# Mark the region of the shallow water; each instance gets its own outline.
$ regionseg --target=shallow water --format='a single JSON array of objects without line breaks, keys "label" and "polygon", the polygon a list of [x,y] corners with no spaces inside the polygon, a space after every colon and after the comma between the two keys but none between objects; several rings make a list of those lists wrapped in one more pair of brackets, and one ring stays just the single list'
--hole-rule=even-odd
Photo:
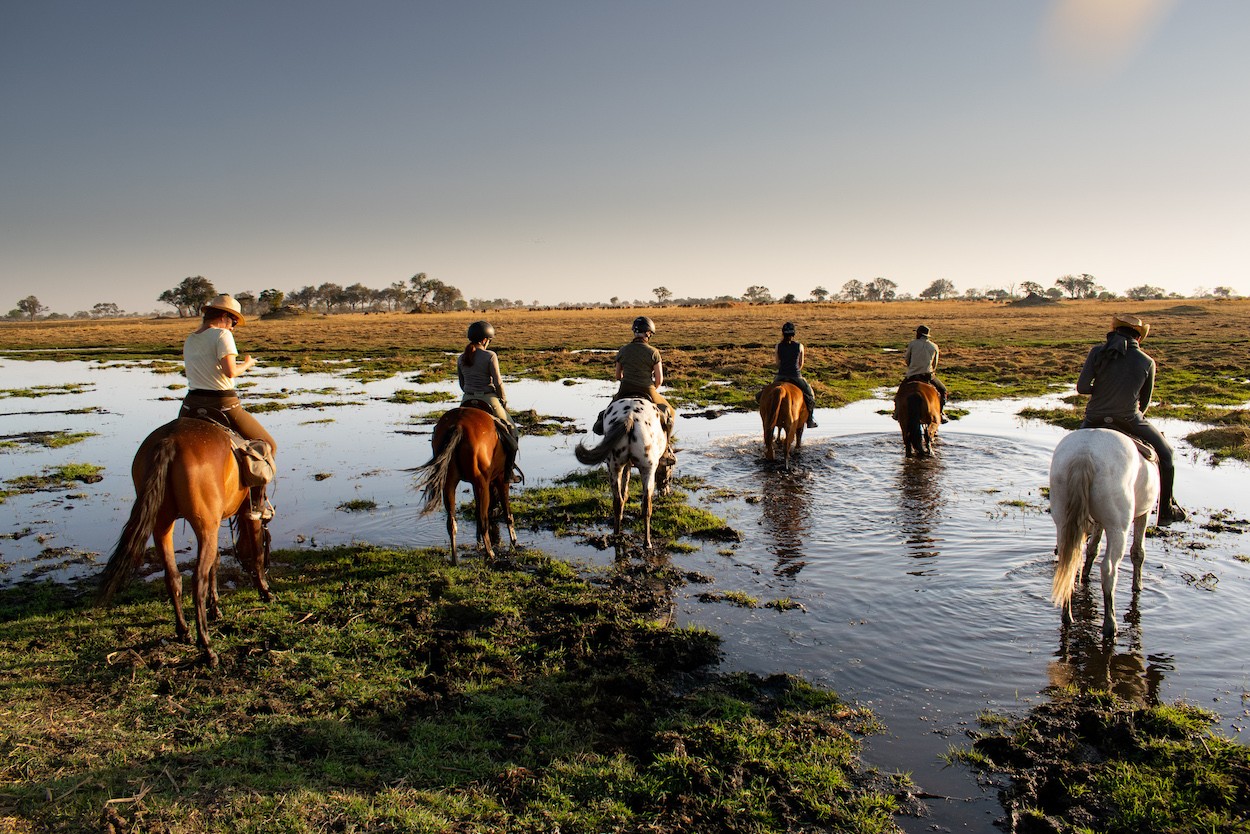
[{"label": "shallow water", "polygon": [[[786,474],[762,463],[758,417],[750,413],[679,421],[679,474],[700,476],[723,493],[695,496],[745,535],[739,545],[708,544],[673,561],[713,577],[715,590],[744,592],[762,601],[791,598],[805,609],[785,612],[697,602],[707,586],[685,588],[677,610],[681,620],[706,625],[725,638],[726,669],[797,672],[874,709],[889,729],[869,742],[869,758],[883,768],[909,771],[925,792],[952,798],[929,800],[930,817],[902,822],[910,830],[991,831],[999,804],[963,767],[945,767],[939,756],[964,739],[982,709],[1024,712],[1048,684],[1072,681],[1110,685],[1129,697],[1188,700],[1219,713],[1221,731],[1244,740],[1250,733],[1250,622],[1250,538],[1236,532],[1209,532],[1200,525],[1220,510],[1250,518],[1246,465],[1233,462],[1214,467],[1179,440],[1191,426],[1162,420],[1160,426],[1178,447],[1178,493],[1196,520],[1148,541],[1144,587],[1136,610],[1130,609],[1130,569],[1121,570],[1117,604],[1123,627],[1112,647],[1098,637],[1102,596],[1078,593],[1076,626],[1066,632],[1048,601],[1054,532],[1043,494],[1050,454],[1062,430],[1013,417],[1025,405],[1047,405],[1044,401],[969,403],[969,416],[943,427],[936,459],[908,462],[884,400],[817,412],[821,427],[807,433],[796,471]],[[335,375],[269,371],[250,375],[252,396],[286,391],[287,403],[324,405],[257,415],[279,441],[279,479],[273,491],[275,547],[316,547],[354,541],[410,546],[446,545],[442,514],[419,517],[408,471],[429,458],[429,428],[414,424],[415,416],[443,411],[448,405],[386,403],[395,389],[453,390],[398,377],[366,384]],[[0,513],[0,584],[40,575],[67,577],[99,570],[89,555],[109,553],[134,498],[128,472],[132,454],[148,431],[176,415],[182,378],[139,365],[1,361],[0,389],[84,382],[86,392],[0,400],[0,436],[38,430],[95,431],[99,435],[63,449],[26,448],[0,453],[0,480],[73,461],[104,465],[104,480],[62,492],[10,496]],[[600,381],[571,384],[513,382],[508,389],[511,407],[576,418],[586,429],[613,387]],[[525,437],[519,461],[533,487],[580,468],[570,451],[578,436]],[[527,530],[519,518],[521,542],[573,560],[602,563],[609,556],[575,540]],[[356,498],[377,502],[373,511],[345,512],[337,507]],[[97,405],[104,414],[76,415],[58,412]],[[189,549],[189,534],[179,526],[178,546]]]}]

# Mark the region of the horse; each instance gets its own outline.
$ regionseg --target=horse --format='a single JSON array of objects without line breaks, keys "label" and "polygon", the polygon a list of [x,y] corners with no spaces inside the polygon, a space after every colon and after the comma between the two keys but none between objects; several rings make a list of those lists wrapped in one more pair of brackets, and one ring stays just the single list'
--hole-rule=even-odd
[{"label": "horse", "polygon": [[775,461],[774,441],[781,441],[784,453],[784,468],[789,472],[791,448],[799,449],[809,415],[802,392],[794,383],[779,381],[770,384],[763,389],[759,397],[759,408],[763,425],[765,452],[765,460]]},{"label": "horse", "polygon": [[248,486],[241,481],[239,466],[227,429],[202,419],[180,418],[155,429],[141,444],[130,468],[137,497],[118,542],[101,576],[98,599],[105,603],[127,582],[141,564],[150,535],[164,563],[166,588],[173,608],[178,640],[186,642],[190,633],[182,609],[182,577],[176,561],[173,538],[174,523],[180,517],[190,524],[197,541],[197,554],[192,576],[197,642],[210,667],[219,661],[209,639],[208,623],[220,617],[217,581],[219,559],[218,529],[222,520],[235,516],[232,524],[238,532],[236,555],[251,577],[261,599],[267,602],[273,599],[267,579],[271,540],[265,522],[252,512]]},{"label": "horse", "polygon": [[932,384],[918,380],[906,380],[900,386],[895,397],[894,419],[899,422],[907,457],[932,457],[932,442],[937,434],[941,418],[941,400],[936,388]]},{"label": "horse", "polygon": [[1054,449],[1050,470],[1050,510],[1057,531],[1056,562],[1052,585],[1051,601],[1063,610],[1063,623],[1072,623],[1071,595],[1080,564],[1080,550],[1086,549],[1081,581],[1088,581],[1104,530],[1108,544],[1101,565],[1101,578],[1104,604],[1103,637],[1112,639],[1117,632],[1114,598],[1118,569],[1132,527],[1131,557],[1133,565],[1133,593],[1142,590],[1143,542],[1150,512],[1158,501],[1160,484],[1157,459],[1148,459],[1131,438],[1111,428],[1078,429],[1065,436]]},{"label": "horse", "polygon": [[441,502],[447,516],[446,525],[450,540],[450,559],[452,564],[458,564],[455,495],[458,484],[462,481],[470,484],[474,493],[477,541],[481,543],[488,557],[494,557],[489,528],[490,509],[497,503],[506,522],[512,549],[518,546],[509,498],[510,476],[505,467],[506,452],[496,420],[489,412],[473,407],[458,407],[445,412],[435,425],[431,439],[433,452],[431,460],[416,469],[419,474],[417,485],[425,500],[421,513],[430,513]]},{"label": "horse", "polygon": [[606,463],[612,493],[614,532],[619,544],[625,503],[627,499],[632,466],[638,468],[642,485],[641,512],[644,528],[644,546],[652,548],[651,521],[653,497],[658,487],[660,494],[666,494],[670,488],[675,457],[669,453],[668,442],[658,407],[649,400],[639,397],[626,397],[612,402],[603,413],[604,438],[596,447],[588,448],[580,441],[574,451],[579,462],[586,465]]}]

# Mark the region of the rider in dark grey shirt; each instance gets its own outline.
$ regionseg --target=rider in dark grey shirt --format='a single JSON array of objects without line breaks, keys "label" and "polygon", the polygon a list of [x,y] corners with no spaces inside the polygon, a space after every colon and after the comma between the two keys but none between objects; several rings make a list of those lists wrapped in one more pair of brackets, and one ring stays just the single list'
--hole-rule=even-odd
[{"label": "rider in dark grey shirt", "polygon": [[1082,428],[1112,428],[1137,438],[1154,448],[1159,457],[1160,485],[1159,526],[1187,520],[1188,514],[1175,500],[1173,450],[1164,437],[1144,416],[1152,397],[1156,368],[1154,360],[1140,349],[1140,341],[1146,337],[1150,327],[1134,316],[1119,314],[1113,317],[1113,328],[1102,345],[1095,346],[1088,354],[1077,383],[1077,392],[1090,395]]}]

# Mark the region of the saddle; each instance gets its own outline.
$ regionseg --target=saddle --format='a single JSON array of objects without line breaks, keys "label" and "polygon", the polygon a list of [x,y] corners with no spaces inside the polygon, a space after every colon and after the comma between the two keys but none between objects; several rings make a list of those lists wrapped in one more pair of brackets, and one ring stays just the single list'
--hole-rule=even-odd
[{"label": "saddle", "polygon": [[258,487],[269,483],[274,479],[276,472],[276,462],[272,450],[267,442],[259,439],[251,440],[242,436],[230,426],[223,413],[217,409],[198,408],[191,412],[184,412],[184,417],[212,423],[224,430],[233,450],[239,469],[241,483],[248,487]]},{"label": "saddle", "polygon": [[1126,435],[1132,441],[1143,458],[1147,461],[1157,464],[1159,459],[1158,454],[1154,448],[1135,437],[1130,435]]}]

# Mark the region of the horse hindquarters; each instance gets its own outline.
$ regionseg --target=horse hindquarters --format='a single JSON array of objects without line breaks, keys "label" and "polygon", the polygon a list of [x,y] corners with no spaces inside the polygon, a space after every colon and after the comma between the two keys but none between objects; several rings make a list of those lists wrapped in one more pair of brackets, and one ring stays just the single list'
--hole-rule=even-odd
[{"label": "horse hindquarters", "polygon": [[904,437],[908,456],[914,455],[918,457],[923,457],[929,453],[927,436],[923,419],[925,408],[925,403],[922,397],[917,393],[913,393],[908,396],[908,421],[904,433]]}]

